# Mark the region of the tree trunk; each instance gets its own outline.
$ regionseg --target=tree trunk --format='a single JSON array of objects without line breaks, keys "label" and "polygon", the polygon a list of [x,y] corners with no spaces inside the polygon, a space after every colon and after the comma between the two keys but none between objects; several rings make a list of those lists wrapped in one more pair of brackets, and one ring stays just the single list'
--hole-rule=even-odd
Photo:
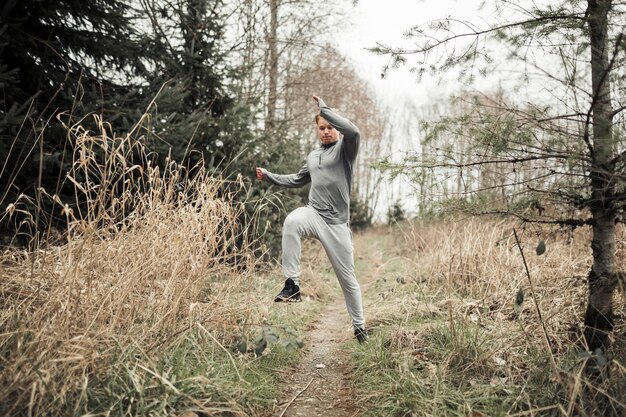
[{"label": "tree trunk", "polygon": [[585,315],[585,338],[590,351],[605,351],[609,341],[608,335],[613,328],[613,311],[612,300],[617,281],[615,267],[615,223],[617,211],[613,202],[615,191],[614,177],[615,172],[612,124],[612,113],[609,74],[610,68],[608,49],[608,33],[607,28],[608,12],[611,8],[611,0],[588,0],[588,22],[591,53],[591,68],[593,99],[591,106],[593,121],[593,142],[591,154],[592,163],[590,173],[591,184],[592,240],[593,265],[589,274],[589,291],[587,309]]},{"label": "tree trunk", "polygon": [[265,122],[265,130],[268,131],[272,130],[275,126],[277,102],[278,59],[277,33],[278,21],[278,0],[270,0],[270,27],[268,37],[269,59],[269,80],[268,91],[267,114]]}]

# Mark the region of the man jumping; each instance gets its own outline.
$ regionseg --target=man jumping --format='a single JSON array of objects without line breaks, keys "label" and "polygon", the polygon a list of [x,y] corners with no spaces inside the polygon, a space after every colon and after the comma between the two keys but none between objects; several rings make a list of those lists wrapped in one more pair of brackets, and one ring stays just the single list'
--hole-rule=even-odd
[{"label": "man jumping", "polygon": [[357,340],[362,343],[367,339],[362,303],[361,291],[355,272],[351,231],[349,227],[351,186],[353,170],[359,147],[360,137],[359,129],[348,120],[338,115],[317,96],[312,96],[318,106],[319,112],[315,117],[318,135],[322,145],[308,154],[306,162],[297,173],[285,175],[274,174],[261,167],[256,167],[256,175],[259,180],[264,180],[276,185],[294,188],[311,183],[308,205],[299,208],[290,213],[285,220],[282,233],[282,266],[286,279],[284,288],[275,298],[275,302],[296,302],[301,301],[299,282],[300,274],[301,238],[313,237],[321,242],[332,265],[341,287]]}]

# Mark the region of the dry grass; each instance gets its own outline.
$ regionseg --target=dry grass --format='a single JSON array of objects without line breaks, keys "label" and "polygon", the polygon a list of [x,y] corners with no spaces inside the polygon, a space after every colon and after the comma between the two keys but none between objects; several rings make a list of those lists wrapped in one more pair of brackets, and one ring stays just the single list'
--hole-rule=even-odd
[{"label": "dry grass", "polygon": [[[556,231],[528,226],[524,229],[514,222],[494,219],[457,218],[443,221],[405,225],[394,230],[395,240],[393,245],[402,249],[403,266],[391,259],[381,265],[381,278],[370,292],[373,296],[369,313],[383,327],[381,343],[365,353],[378,370],[367,369],[363,375],[371,379],[369,387],[379,406],[371,413],[390,413],[394,415],[470,415],[474,411],[488,415],[548,415],[563,416],[622,415],[626,410],[626,309],[624,292],[615,295],[617,320],[612,351],[606,355],[605,379],[590,375],[583,371],[590,355],[583,354],[580,328],[586,302],[586,276],[591,264],[589,231],[581,229],[572,234],[565,230]],[[527,277],[512,229],[517,228],[532,279]],[[624,269],[624,230],[620,229],[618,239],[620,269]],[[376,390],[386,379],[395,386],[392,397]],[[539,257],[535,250],[539,239],[546,241],[547,252]],[[524,302],[518,306],[515,299],[520,289],[524,291]],[[360,357],[359,361],[368,362],[368,358]]]},{"label": "dry grass", "polygon": [[[409,243],[408,250],[413,252],[410,258],[416,267],[417,274],[414,278],[431,289],[439,300],[439,305],[459,317],[469,318],[474,321],[489,320],[497,324],[519,314],[523,317],[536,319],[533,300],[537,301],[547,327],[554,330],[567,328],[579,320],[586,301],[586,276],[591,264],[588,230],[577,230],[575,239],[566,231],[555,234],[548,231],[535,228],[518,231],[529,269],[531,280],[526,275],[521,255],[512,231],[516,225],[511,222],[474,219],[461,219],[432,225],[417,225],[405,237]],[[522,288],[525,298],[521,311],[516,312],[514,306],[517,293]],[[540,239],[546,240],[548,250],[544,255],[538,256],[534,252]],[[529,325],[535,324],[533,331],[542,331],[538,320],[530,320]]]},{"label": "dry grass", "polygon": [[[94,133],[75,126],[69,130],[76,145],[74,167],[69,178],[86,202],[79,212],[66,206],[63,210],[69,224],[64,244],[40,249],[32,253],[7,250],[2,256],[0,304],[0,409],[4,415],[81,415],[95,410],[106,414],[131,415],[138,413],[169,414],[167,397],[208,414],[230,413],[241,415],[249,413],[233,396],[241,393],[247,385],[224,392],[213,379],[222,372],[207,365],[195,380],[176,381],[176,374],[193,371],[164,369],[163,356],[170,360],[177,355],[198,364],[201,349],[181,348],[184,343],[210,348],[207,355],[232,364],[236,375],[241,371],[225,345],[240,326],[261,325],[267,318],[268,311],[247,295],[254,265],[249,232],[240,223],[243,208],[224,190],[240,188],[244,184],[228,184],[203,172],[200,167],[192,177],[172,162],[164,172],[151,164],[140,143],[130,135],[123,138],[113,137],[106,124],[99,122],[100,132]],[[202,386],[192,395],[181,390],[181,383]],[[274,283],[256,282],[271,287]],[[242,383],[234,380],[231,387]]]}]

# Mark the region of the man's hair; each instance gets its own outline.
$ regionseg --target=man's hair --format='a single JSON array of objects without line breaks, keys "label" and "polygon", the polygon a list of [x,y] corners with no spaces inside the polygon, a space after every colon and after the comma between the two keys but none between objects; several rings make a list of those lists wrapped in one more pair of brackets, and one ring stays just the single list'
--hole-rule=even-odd
[{"label": "man's hair", "polygon": [[[319,113],[318,112],[315,116],[315,124],[317,125],[318,122],[320,118],[322,118],[321,114]],[[338,113],[336,109],[334,108],[330,109],[332,110],[336,113]]]}]

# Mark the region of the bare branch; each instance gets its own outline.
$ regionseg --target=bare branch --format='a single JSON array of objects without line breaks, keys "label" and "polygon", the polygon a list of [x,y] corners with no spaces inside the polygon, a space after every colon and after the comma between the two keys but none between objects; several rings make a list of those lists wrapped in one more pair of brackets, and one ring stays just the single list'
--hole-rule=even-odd
[{"label": "bare branch", "polygon": [[[584,22],[584,16],[573,15],[563,15],[543,16],[518,22],[510,23],[482,30],[476,30],[469,32],[459,34],[455,34],[442,39],[432,38],[436,41],[431,44],[427,43],[423,47],[409,50],[400,48],[391,48],[379,43],[376,45],[382,50],[378,53],[397,55],[408,55],[426,53],[442,45],[458,39],[473,37],[478,37],[499,31],[512,28],[538,24],[546,21],[551,22],[555,20],[564,20],[579,19]],[[442,22],[457,22],[469,26],[469,22],[453,19],[442,19],[438,20],[434,20],[433,23]]]}]

